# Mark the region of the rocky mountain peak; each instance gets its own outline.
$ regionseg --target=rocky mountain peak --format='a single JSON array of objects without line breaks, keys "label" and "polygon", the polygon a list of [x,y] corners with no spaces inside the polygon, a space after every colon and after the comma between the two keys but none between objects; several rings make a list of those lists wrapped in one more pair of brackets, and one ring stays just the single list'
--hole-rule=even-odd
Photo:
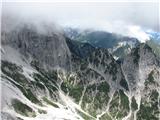
[{"label": "rocky mountain peak", "polygon": [[[75,41],[54,30],[48,34],[44,33],[42,34],[33,26],[24,26],[18,29],[20,30],[15,29],[7,33],[3,32],[2,55],[2,83],[4,96],[2,100],[3,102],[2,113],[3,119],[14,119],[12,120],[22,119],[26,120],[30,119],[37,120],[42,119],[46,120],[50,119],[93,120],[112,120],[116,119],[123,120],[158,120],[159,111],[158,100],[159,102],[160,78],[160,63],[158,58],[149,46],[145,44],[136,45],[134,48],[130,48],[130,52],[127,53],[120,62],[118,62],[108,48],[95,47],[86,42]],[[98,35],[100,38],[99,33],[96,36],[98,41]],[[118,45],[124,45],[124,42]],[[126,37],[124,41],[128,41]]]},{"label": "rocky mountain peak", "polygon": [[[53,31],[47,27],[45,27],[46,31],[44,32],[43,32],[36,27],[36,25],[32,24],[23,24],[16,29],[6,33],[3,30],[2,37],[2,45],[9,46],[10,46],[17,50],[22,54],[28,59],[32,61],[29,62],[35,61],[35,60],[39,61],[41,66],[44,68],[48,69],[52,69],[55,67],[61,67],[65,69],[69,69],[70,63],[70,52],[69,50],[62,32],[54,30],[55,31]],[[48,31],[50,32],[45,32]]]}]

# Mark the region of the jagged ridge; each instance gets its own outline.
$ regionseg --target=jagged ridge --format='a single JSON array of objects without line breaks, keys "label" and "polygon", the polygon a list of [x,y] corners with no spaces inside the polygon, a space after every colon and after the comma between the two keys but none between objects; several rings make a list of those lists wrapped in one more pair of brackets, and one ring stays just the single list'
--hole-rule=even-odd
[{"label": "jagged ridge", "polygon": [[[71,67],[68,71],[64,70],[65,66],[59,68],[49,69],[41,65],[48,61],[52,61],[57,60],[58,54],[54,57],[49,57],[45,54],[45,62],[44,61],[33,55],[36,48],[32,51],[26,51],[31,49],[29,48],[17,47],[17,44],[22,42],[16,41],[20,39],[14,39],[15,47],[10,41],[11,37],[8,38],[9,43],[2,44],[3,47],[2,52],[2,90],[9,92],[7,94],[3,94],[4,98],[2,99],[3,103],[2,115],[3,119],[25,119],[23,120],[32,119],[69,119],[104,120],[121,119],[125,120],[144,119],[149,119],[159,120],[159,98],[160,68],[160,64],[159,60],[148,45],[142,44],[132,50],[130,54],[125,57],[122,63],[118,63],[108,51],[107,49],[95,48],[88,44],[76,42],[68,39],[63,44],[69,48],[71,53],[70,59],[71,61],[66,63]],[[15,55],[16,60],[8,59],[8,58],[15,49]],[[46,42],[47,35],[44,40],[40,39],[40,44],[36,42],[39,47]],[[52,41],[55,46],[59,46],[59,38]],[[23,54],[23,50],[32,57],[31,61]],[[49,52],[51,48],[45,49],[49,56],[56,53]],[[22,37],[26,36],[26,32],[17,33]],[[32,39],[26,43],[22,44],[22,46],[31,42]],[[54,67],[58,63],[53,63]],[[43,48],[38,48],[42,51],[43,51]],[[64,64],[62,59],[62,64]],[[66,65],[65,58],[64,60]]]}]

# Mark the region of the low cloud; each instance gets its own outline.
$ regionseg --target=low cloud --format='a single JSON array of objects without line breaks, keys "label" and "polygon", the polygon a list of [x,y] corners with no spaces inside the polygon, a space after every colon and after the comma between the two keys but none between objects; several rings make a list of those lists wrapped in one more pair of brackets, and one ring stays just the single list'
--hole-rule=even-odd
[{"label": "low cloud", "polygon": [[84,2],[68,2],[70,3],[62,2],[55,2],[57,3],[51,2],[52,3],[46,2],[6,2],[8,3],[3,2],[2,7],[2,14],[4,15],[8,14],[8,13],[13,15],[13,19],[15,17],[27,22],[28,21],[32,22],[39,23],[43,22],[52,23],[52,22],[58,24],[63,27],[69,26],[70,27],[88,28],[92,28],[109,31],[110,32],[114,32],[120,34],[132,36],[142,40],[143,41],[149,38],[148,37],[143,31],[144,29],[146,30],[151,29],[151,30],[159,32],[159,10],[158,12],[159,7],[157,2],[103,2],[92,2],[94,3],[88,2],[90,3]]},{"label": "low cloud", "polygon": [[135,37],[141,41],[142,42],[146,42],[147,40],[151,40],[150,39],[149,35],[145,32],[143,31],[145,30],[141,30],[143,29],[138,26],[129,26],[129,30],[127,31],[129,31],[128,35],[134,37]]}]

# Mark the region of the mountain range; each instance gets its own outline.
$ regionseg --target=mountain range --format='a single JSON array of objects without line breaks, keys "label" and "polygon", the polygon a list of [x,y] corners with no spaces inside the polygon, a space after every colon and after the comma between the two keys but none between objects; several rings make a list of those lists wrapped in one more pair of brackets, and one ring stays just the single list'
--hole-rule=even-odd
[{"label": "mountain range", "polygon": [[2,30],[1,35],[1,57],[1,83],[2,89],[1,112],[2,120],[159,120],[160,116],[160,59],[158,55],[160,54],[158,44],[156,51],[152,41],[148,41],[145,43],[140,43],[138,39],[106,32],[89,30],[81,31],[68,28],[63,31],[55,29],[53,31],[45,26],[44,30],[49,32],[43,33],[37,29],[37,27],[31,24],[21,25],[9,31]]}]

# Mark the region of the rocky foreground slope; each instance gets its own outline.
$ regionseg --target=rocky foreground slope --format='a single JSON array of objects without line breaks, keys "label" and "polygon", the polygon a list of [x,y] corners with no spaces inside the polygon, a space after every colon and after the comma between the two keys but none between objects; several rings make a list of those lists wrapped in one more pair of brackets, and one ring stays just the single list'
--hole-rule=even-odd
[{"label": "rocky foreground slope", "polygon": [[160,116],[160,68],[160,60],[154,53],[150,47],[146,44],[140,44],[135,48],[125,57],[123,61],[117,62],[106,48],[96,48],[89,44],[77,42],[65,37],[64,34],[59,31],[54,31],[49,34],[41,34],[31,27],[27,26],[24,26],[18,30],[15,29],[9,32],[2,31],[2,44],[1,53],[2,57],[1,64],[1,79],[2,93],[1,110],[2,120],[79,120],[159,120]]}]

